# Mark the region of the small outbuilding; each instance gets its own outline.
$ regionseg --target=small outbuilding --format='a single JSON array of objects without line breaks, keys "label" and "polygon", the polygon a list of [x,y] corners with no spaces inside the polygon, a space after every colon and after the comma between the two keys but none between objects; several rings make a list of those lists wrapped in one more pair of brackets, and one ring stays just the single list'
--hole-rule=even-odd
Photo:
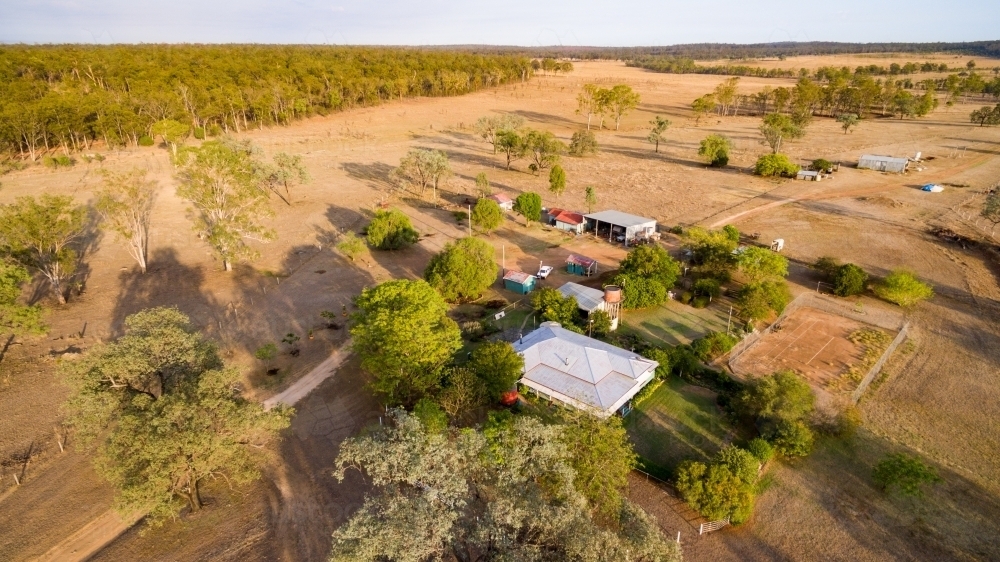
[{"label": "small outbuilding", "polygon": [[583,215],[587,222],[586,229],[594,231],[597,236],[607,235],[608,239],[623,241],[627,246],[631,240],[651,238],[656,234],[656,219],[638,216],[614,210],[605,210],[600,212]]},{"label": "small outbuilding", "polygon": [[568,282],[557,290],[565,297],[572,297],[576,300],[579,310],[588,316],[596,311],[605,311],[611,320],[611,330],[617,329],[621,303],[621,290],[619,286],[609,285],[603,290],[589,287],[572,282]]},{"label": "small outbuilding", "polygon": [[487,198],[497,202],[501,209],[505,211],[512,211],[514,201],[508,196],[504,194],[500,193],[491,195]]},{"label": "small outbuilding", "polygon": [[546,212],[548,223],[559,230],[580,234],[583,232],[586,222],[585,218],[582,214],[557,208],[547,210]]},{"label": "small outbuilding", "polygon": [[515,270],[511,270],[506,272],[503,278],[504,288],[511,291],[522,295],[530,293],[535,287],[537,280],[536,276]]},{"label": "small outbuilding", "polygon": [[591,276],[597,273],[597,261],[587,257],[575,254],[571,254],[566,258],[567,272],[573,274],[587,276]]},{"label": "small outbuilding", "polygon": [[900,158],[888,156],[874,155],[869,155],[865,154],[859,160],[858,169],[869,169],[882,172],[902,173],[906,171],[910,160],[907,158]]},{"label": "small outbuilding", "polygon": [[821,181],[822,177],[819,171],[801,170],[797,174],[796,179],[800,180],[813,181]]},{"label": "small outbuilding", "polygon": [[518,381],[540,397],[557,401],[575,408],[590,411],[603,419],[615,414],[626,415],[631,409],[631,400],[643,387],[653,380],[658,363],[634,353],[565,329],[555,322],[543,322],[540,327],[514,343],[514,348],[524,359],[523,377]]}]

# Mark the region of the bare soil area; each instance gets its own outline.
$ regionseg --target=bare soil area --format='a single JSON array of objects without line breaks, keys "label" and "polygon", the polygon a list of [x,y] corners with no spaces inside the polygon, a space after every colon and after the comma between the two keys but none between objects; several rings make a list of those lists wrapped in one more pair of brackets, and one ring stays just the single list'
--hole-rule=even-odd
[{"label": "bare soil area", "polygon": [[[789,157],[802,164],[821,157],[850,164],[863,152],[933,156],[923,170],[900,176],[842,167],[832,180],[815,183],[755,178],[747,170],[767,149],[758,142],[758,118],[712,116],[696,126],[688,105],[725,78],[720,76],[656,74],[613,62],[582,62],[569,76],[548,77],[464,97],[406,100],[247,134],[267,152],[300,153],[314,180],[292,192],[291,206],[274,201],[277,242],[261,247],[262,259],[228,274],[192,230],[165,149],[149,148],[110,152],[106,161],[53,171],[37,167],[4,176],[0,204],[24,195],[69,194],[88,202],[99,185],[99,169],[148,168],[161,187],[153,212],[150,272],[141,276],[122,247],[109,236],[90,240],[84,260],[83,292],[61,308],[48,300],[41,285],[34,294],[51,308],[49,335],[14,344],[0,364],[0,520],[0,560],[28,560],[42,553],[111,505],[111,492],[97,477],[82,453],[59,453],[61,386],[55,364],[119,334],[125,316],[150,306],[173,305],[185,312],[245,371],[248,388],[261,400],[283,389],[343,345],[345,329],[326,329],[319,311],[347,312],[360,289],[390,278],[419,276],[433,253],[468,230],[454,215],[473,191],[473,177],[484,170],[497,191],[515,195],[525,190],[540,193],[546,205],[585,210],[584,187],[595,185],[600,209],[610,208],[655,218],[663,224],[733,224],[766,240],[782,237],[805,291],[817,280],[802,266],[825,254],[859,264],[876,277],[905,266],[933,284],[938,296],[912,311],[914,351],[894,357],[885,380],[860,404],[866,426],[853,441],[822,441],[813,456],[793,466],[778,465],[750,523],[717,533],[689,548],[688,560],[803,559],[1000,559],[995,537],[1000,519],[1000,411],[1000,292],[997,256],[984,245],[967,249],[929,234],[930,227],[946,226],[974,238],[977,232],[953,209],[1000,178],[1000,143],[995,129],[970,126],[967,113],[982,102],[943,108],[922,120],[870,119],[846,136],[832,119],[816,118],[803,139],[788,143]],[[339,442],[378,418],[379,411],[356,364],[349,361],[302,403],[292,427],[258,485],[232,492],[219,482],[210,486],[211,508],[150,530],[138,525],[98,555],[97,560],[315,560],[326,555],[332,530],[359,505],[366,487],[357,475],[338,485],[329,475]],[[565,141],[587,121],[575,113],[577,92],[588,82],[629,84],[642,95],[642,104],[615,128],[595,131],[602,151],[596,158],[563,158],[570,185],[559,199],[547,192],[547,174],[532,175],[521,160],[509,172],[470,128],[478,117],[496,112],[520,113],[532,128],[549,130]],[[621,248],[585,236],[574,238],[512,219],[489,238],[508,266],[533,272],[540,260],[557,267],[569,252],[583,253],[610,267],[625,254]],[[394,203],[410,215],[423,238],[405,252],[367,253],[352,264],[330,248],[337,233],[362,228],[375,205]],[[882,495],[870,480],[870,470],[884,452],[917,451],[939,468],[946,481],[923,500],[899,500]],[[387,176],[409,148],[437,148],[448,153],[454,173],[435,205],[429,194],[398,193]],[[250,354],[261,344],[278,341],[289,331],[301,336],[299,357],[282,352],[279,376],[269,378]],[[737,146],[729,169],[708,169],[696,155],[699,140],[712,133],[728,134]],[[657,114],[673,121],[658,154],[645,140],[647,122]],[[795,84],[793,79],[743,78],[740,91]],[[927,182],[967,185],[931,195],[917,188]],[[824,64],[853,66],[862,62],[826,56]],[[807,62],[789,59],[780,66],[803,67]]]},{"label": "bare soil area", "polygon": [[863,349],[849,339],[850,334],[864,327],[860,322],[808,307],[803,307],[795,310],[782,321],[781,327],[765,335],[740,356],[736,370],[738,375],[756,377],[788,369],[800,375],[816,388],[825,388],[845,372],[862,357]]}]

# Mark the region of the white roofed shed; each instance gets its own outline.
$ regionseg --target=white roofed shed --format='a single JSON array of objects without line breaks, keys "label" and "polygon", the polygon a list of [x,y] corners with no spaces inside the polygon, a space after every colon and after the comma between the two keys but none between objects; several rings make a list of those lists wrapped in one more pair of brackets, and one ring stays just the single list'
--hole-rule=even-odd
[{"label": "white roofed shed", "polygon": [[888,172],[901,173],[905,172],[909,163],[909,159],[887,156],[864,154],[859,160],[858,169],[870,169],[883,172]]},{"label": "white roofed shed", "polygon": [[627,413],[632,398],[653,379],[658,363],[631,352],[562,328],[556,322],[545,322],[536,330],[514,343],[515,350],[523,356],[525,363],[523,376],[519,382],[541,395],[580,409],[588,409],[604,419],[618,412]]},{"label": "white roofed shed", "polygon": [[626,242],[635,238],[649,236],[656,232],[656,219],[633,215],[615,210],[607,210],[599,212],[583,215],[587,222],[587,230],[593,229],[599,236],[602,228],[609,227],[608,232],[609,240],[615,234],[623,234]]}]

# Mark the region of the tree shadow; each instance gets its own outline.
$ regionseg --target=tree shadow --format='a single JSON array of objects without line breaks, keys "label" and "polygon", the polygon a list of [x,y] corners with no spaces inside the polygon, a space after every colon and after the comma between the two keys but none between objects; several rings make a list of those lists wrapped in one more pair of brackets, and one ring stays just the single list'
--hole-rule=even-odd
[{"label": "tree shadow", "polygon": [[510,112],[520,116],[527,120],[546,124],[578,128],[582,125],[585,129],[586,123],[581,123],[562,117],[554,115],[531,111],[521,110]]},{"label": "tree shadow", "polygon": [[111,334],[122,335],[125,318],[147,308],[166,306],[176,306],[191,318],[194,325],[210,329],[219,321],[218,302],[204,289],[205,273],[201,266],[191,266],[181,263],[178,258],[177,250],[173,248],[158,248],[151,252],[147,274],[141,274],[136,266],[119,274],[119,292],[112,315]]},{"label": "tree shadow", "polygon": [[376,162],[369,164],[354,162],[345,162],[340,165],[340,169],[347,173],[349,177],[363,182],[369,187],[377,191],[391,191],[394,187],[394,183],[391,175],[395,167],[382,162]]}]

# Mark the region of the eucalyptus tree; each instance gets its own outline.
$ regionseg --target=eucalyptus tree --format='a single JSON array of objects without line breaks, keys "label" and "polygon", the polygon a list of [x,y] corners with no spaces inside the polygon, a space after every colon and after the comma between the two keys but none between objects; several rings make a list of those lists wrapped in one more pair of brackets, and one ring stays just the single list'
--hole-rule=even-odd
[{"label": "eucalyptus tree", "polygon": [[114,232],[119,241],[124,243],[133,259],[137,262],[142,273],[146,273],[147,265],[149,236],[151,212],[157,189],[156,182],[147,178],[147,170],[134,169],[128,172],[120,172],[104,171],[103,189],[97,194],[96,210],[102,215],[104,226]]},{"label": "eucalyptus tree", "polygon": [[262,220],[273,215],[264,181],[259,172],[262,166],[258,150],[251,143],[225,139],[207,142],[199,148],[182,151],[179,157],[181,168],[177,194],[193,205],[194,230],[216,251],[226,271],[231,271],[233,262],[255,260],[259,254],[248,242],[253,241],[265,243],[276,238],[276,233],[262,224]]},{"label": "eucalyptus tree", "polygon": [[73,276],[77,268],[79,255],[76,248],[86,232],[88,211],[85,206],[76,204],[71,196],[42,195],[37,201],[34,197],[18,197],[15,203],[0,206],[0,252],[11,256],[17,263],[35,270],[47,279],[53,294],[61,305],[66,303],[66,284]]}]

